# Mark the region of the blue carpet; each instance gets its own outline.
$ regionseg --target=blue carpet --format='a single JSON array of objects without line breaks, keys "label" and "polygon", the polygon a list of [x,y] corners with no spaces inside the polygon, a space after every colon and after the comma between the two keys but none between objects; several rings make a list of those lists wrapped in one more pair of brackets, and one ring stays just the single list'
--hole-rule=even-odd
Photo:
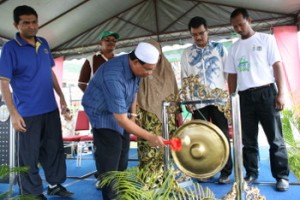
[{"label": "blue carpet", "polygon": [[[95,171],[96,171],[95,162],[91,153],[87,154],[82,155],[81,166],[76,166],[76,158],[68,159],[66,159],[67,167],[67,176],[70,177],[81,177],[89,174]],[[130,149],[129,155],[130,155],[129,159],[133,160],[137,160],[137,149],[133,148],[135,149]],[[133,166],[137,165],[137,162],[129,162],[129,167],[135,165]]]},{"label": "blue carpet", "polygon": [[[278,192],[275,190],[275,186],[276,180],[272,177],[270,169],[269,160],[263,160],[261,159],[259,164],[260,170],[260,172],[258,180],[252,185],[255,187],[259,189],[260,190],[260,194],[265,196],[267,199],[274,200],[286,200],[284,199],[293,200],[299,200],[300,198],[300,183],[298,179],[291,173],[289,177],[290,183],[291,184],[289,190],[285,192]],[[214,193],[216,198],[221,198],[225,196],[232,188],[232,184],[228,184],[224,185],[217,184],[217,179],[219,175],[219,173],[212,178],[209,183],[200,183],[201,186],[205,188],[208,187]],[[231,182],[235,181],[234,180],[234,175],[233,173],[230,177]]]},{"label": "blue carpet", "polygon": [[90,173],[94,172],[96,169],[95,165],[95,161],[93,159],[89,158],[83,158],[82,163],[81,161],[81,166],[76,166],[76,160],[68,160],[66,161],[67,165],[67,177],[81,177]]},{"label": "blue carpet", "polygon": [[[257,181],[253,186],[258,188],[260,190],[260,194],[264,195],[268,200],[300,200],[300,183],[298,179],[292,174],[290,174],[290,181],[291,185],[289,190],[285,192],[279,192],[275,191],[275,181],[270,172],[269,159],[268,147],[260,147],[260,164],[259,162],[260,172],[259,177]],[[102,200],[101,190],[96,190],[95,187],[96,180],[94,176],[90,176],[84,179],[80,179],[68,178],[63,185],[76,194],[70,199],[75,200],[81,200],[85,199],[92,200]],[[87,154],[83,158],[81,167],[76,167],[76,160],[67,159],[68,176],[82,176],[91,172],[95,171],[95,166],[93,158],[91,154]],[[231,190],[233,184],[220,185],[216,184],[219,173],[208,183],[200,183],[203,188],[208,188],[214,193],[216,198],[220,199],[227,193]],[[137,159],[137,153],[136,149],[130,149],[130,159]],[[9,184],[0,184],[0,193],[5,192],[9,188]],[[47,184],[44,179],[44,175],[41,169],[41,175],[43,179],[44,186],[44,190],[46,193]],[[129,167],[137,166],[138,161],[129,161]],[[64,200],[68,198],[52,197],[48,197],[49,200]],[[14,190],[14,194],[18,194],[18,188],[16,184],[13,188]],[[230,177],[232,183],[234,181],[234,177],[233,173]]]}]

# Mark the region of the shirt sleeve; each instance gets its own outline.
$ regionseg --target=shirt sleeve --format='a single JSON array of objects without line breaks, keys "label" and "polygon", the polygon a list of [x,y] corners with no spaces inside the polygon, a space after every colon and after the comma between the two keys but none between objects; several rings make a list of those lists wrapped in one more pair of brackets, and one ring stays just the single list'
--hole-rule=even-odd
[{"label": "shirt sleeve", "polygon": [[183,53],[181,57],[181,63],[180,61],[181,67],[181,81],[184,77],[185,78],[189,76],[188,72],[187,68],[188,70],[188,64],[189,66],[187,55],[187,51],[185,51],[187,50],[183,51]]},{"label": "shirt sleeve", "polygon": [[13,59],[14,55],[13,56],[13,51],[10,51],[10,49],[8,45],[4,45],[1,52],[0,61],[0,77],[9,79],[9,81],[12,77],[13,68],[15,60]]},{"label": "shirt sleeve", "polygon": [[271,66],[275,63],[279,61],[281,61],[281,55],[280,55],[278,47],[275,39],[273,35],[269,35],[268,40],[269,40],[267,44],[269,44],[268,49],[268,61],[270,66]]},{"label": "shirt sleeve", "polygon": [[223,67],[223,75],[226,81],[227,77],[227,73],[224,71],[224,67],[225,67],[228,56],[228,52],[226,48],[225,49],[224,45],[222,45],[223,49],[222,63]]},{"label": "shirt sleeve", "polygon": [[84,83],[88,83],[90,79],[91,75],[91,69],[89,61],[86,59],[81,69],[79,77],[78,82]]},{"label": "shirt sleeve", "polygon": [[233,52],[233,48],[232,46],[229,50],[227,58],[225,59],[226,61],[225,60],[224,72],[227,73],[235,74],[237,73],[236,71]]}]

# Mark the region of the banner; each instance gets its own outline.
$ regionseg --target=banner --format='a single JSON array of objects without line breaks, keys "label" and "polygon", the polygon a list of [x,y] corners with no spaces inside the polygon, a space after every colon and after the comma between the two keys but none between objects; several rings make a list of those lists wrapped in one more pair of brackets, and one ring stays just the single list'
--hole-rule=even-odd
[{"label": "banner", "polygon": [[282,61],[284,69],[286,84],[289,93],[290,93],[292,102],[295,105],[299,105],[300,101],[300,77],[299,79],[300,73],[300,61],[299,44],[297,32],[297,26],[279,26],[277,27],[273,27],[273,31],[282,59]]}]

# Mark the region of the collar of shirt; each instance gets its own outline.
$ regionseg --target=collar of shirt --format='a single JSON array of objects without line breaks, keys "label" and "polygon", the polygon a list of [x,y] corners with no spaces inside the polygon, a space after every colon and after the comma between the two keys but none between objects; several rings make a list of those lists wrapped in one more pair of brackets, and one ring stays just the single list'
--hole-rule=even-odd
[{"label": "collar of shirt", "polygon": [[193,47],[195,49],[202,50],[213,46],[213,43],[209,40],[207,44],[204,48],[200,47],[198,47],[194,42]]},{"label": "collar of shirt", "polygon": [[[20,37],[20,33],[18,32],[17,32],[14,39],[18,44],[19,46],[23,46],[28,45],[30,44],[24,40]],[[37,41],[41,44],[42,44],[42,40],[40,40],[40,38],[35,36],[36,41]]]},{"label": "collar of shirt", "polygon": [[139,79],[139,77],[135,76],[132,71],[130,65],[129,60],[129,56],[127,55],[123,55],[124,62],[126,62],[126,65],[123,65],[124,69],[124,76],[126,80],[132,79],[135,78]]}]

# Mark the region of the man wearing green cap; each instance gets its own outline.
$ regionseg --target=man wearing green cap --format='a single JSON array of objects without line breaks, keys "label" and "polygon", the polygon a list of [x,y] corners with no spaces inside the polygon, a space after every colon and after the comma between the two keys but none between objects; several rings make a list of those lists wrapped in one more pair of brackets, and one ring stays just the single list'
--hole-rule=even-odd
[{"label": "man wearing green cap", "polygon": [[116,43],[119,38],[120,37],[118,33],[110,31],[104,31],[100,34],[99,39],[99,45],[101,46],[101,50],[93,55],[88,57],[84,63],[81,69],[78,82],[78,87],[84,92],[89,82],[89,81],[96,71],[100,66],[101,65],[110,59],[114,57],[114,52],[116,45]]}]

